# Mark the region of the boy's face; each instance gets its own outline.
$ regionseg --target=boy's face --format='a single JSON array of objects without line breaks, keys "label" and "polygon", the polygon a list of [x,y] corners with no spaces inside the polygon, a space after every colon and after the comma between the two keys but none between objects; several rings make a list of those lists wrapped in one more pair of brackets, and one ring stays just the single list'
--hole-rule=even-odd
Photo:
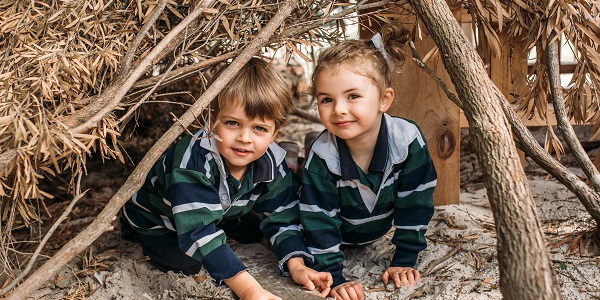
[{"label": "boy's face", "polygon": [[213,131],[219,136],[222,141],[217,141],[217,149],[224,159],[226,165],[231,173],[236,179],[240,180],[247,170],[249,164],[262,156],[274,140],[277,132],[273,119],[248,119],[243,106],[231,103],[224,106],[217,115],[215,119]]},{"label": "boy's face", "polygon": [[377,139],[381,122],[382,114],[389,109],[394,96],[394,91],[390,88],[386,89],[382,95],[379,89],[370,78],[359,74],[342,64],[339,68],[323,70],[316,79],[315,86],[319,112],[321,121],[328,131],[349,142],[365,143]]}]

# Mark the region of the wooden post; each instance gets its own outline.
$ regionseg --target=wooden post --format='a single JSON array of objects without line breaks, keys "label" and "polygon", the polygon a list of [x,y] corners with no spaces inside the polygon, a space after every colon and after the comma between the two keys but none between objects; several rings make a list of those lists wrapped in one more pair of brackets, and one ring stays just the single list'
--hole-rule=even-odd
[{"label": "wooden post", "polygon": [[[445,93],[441,90],[432,78],[410,61],[410,57],[407,57],[407,61],[398,68],[399,72],[395,76],[392,86],[396,92],[396,99],[388,113],[416,121],[419,125],[425,136],[438,176],[437,186],[434,194],[435,206],[459,204],[460,186],[460,109],[446,97]],[[442,62],[436,54],[425,63],[434,71],[450,86],[452,85]],[[423,56],[436,46],[422,25],[422,40],[415,41],[415,47]]]}]

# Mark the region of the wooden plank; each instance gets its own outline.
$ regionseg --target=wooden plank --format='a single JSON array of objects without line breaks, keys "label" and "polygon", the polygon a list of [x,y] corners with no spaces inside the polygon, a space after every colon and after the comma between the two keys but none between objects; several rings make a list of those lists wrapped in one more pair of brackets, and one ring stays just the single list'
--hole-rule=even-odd
[{"label": "wooden plank", "polygon": [[[396,93],[395,101],[388,113],[392,115],[400,116],[416,121],[419,125],[425,136],[438,176],[437,186],[434,195],[435,206],[459,204],[460,188],[460,127],[459,129],[460,111],[458,107],[448,99],[432,78],[414,64],[408,61],[398,69],[399,73],[395,75],[392,85]],[[430,68],[437,72],[442,79],[451,85],[451,81],[445,70],[442,60],[436,54],[426,63]],[[422,34],[423,39],[414,43],[417,50],[424,55],[435,46],[435,44],[422,24]],[[411,29],[411,22],[404,25]]]}]

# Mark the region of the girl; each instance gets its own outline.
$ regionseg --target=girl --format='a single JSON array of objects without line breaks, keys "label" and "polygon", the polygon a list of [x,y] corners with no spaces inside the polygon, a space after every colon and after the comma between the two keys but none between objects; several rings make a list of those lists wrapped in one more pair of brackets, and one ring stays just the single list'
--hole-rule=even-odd
[{"label": "girl", "polygon": [[336,299],[364,299],[362,284],[348,281],[342,275],[344,256],[341,246],[368,245],[385,235],[393,226],[395,230],[392,241],[396,248],[389,267],[380,277],[386,285],[390,278],[398,289],[402,285],[408,287],[420,280],[420,273],[415,268],[418,255],[426,246],[425,231],[433,213],[433,194],[437,176],[424,137],[414,122],[386,114],[394,98],[394,91],[391,87],[394,59],[404,61],[402,47],[408,39],[407,30],[398,27],[386,26],[370,41],[354,40],[344,41],[323,51],[320,55],[312,80],[321,120],[326,129],[313,143],[303,171],[300,201],[301,222],[305,230],[308,250],[315,258],[315,270],[331,272],[334,281],[330,295]]}]

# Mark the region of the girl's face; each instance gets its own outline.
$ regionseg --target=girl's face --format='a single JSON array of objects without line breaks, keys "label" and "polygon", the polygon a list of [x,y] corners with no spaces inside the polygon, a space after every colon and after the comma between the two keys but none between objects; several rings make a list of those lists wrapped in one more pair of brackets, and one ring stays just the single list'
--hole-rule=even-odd
[{"label": "girl's face", "polygon": [[315,83],[315,89],[321,121],[327,130],[350,143],[377,140],[383,112],[388,110],[394,97],[394,92],[392,88],[387,88],[382,94],[377,86],[373,84],[372,79],[358,74],[352,69],[342,65],[335,69],[324,69],[317,77]]},{"label": "girl's face", "polygon": [[236,179],[240,180],[248,169],[248,165],[262,156],[267,150],[269,146],[274,140],[277,132],[274,120],[270,119],[248,119],[243,106],[231,103],[226,105],[220,110],[215,119],[213,131],[219,136],[222,141],[217,141],[217,148],[230,172]]}]

